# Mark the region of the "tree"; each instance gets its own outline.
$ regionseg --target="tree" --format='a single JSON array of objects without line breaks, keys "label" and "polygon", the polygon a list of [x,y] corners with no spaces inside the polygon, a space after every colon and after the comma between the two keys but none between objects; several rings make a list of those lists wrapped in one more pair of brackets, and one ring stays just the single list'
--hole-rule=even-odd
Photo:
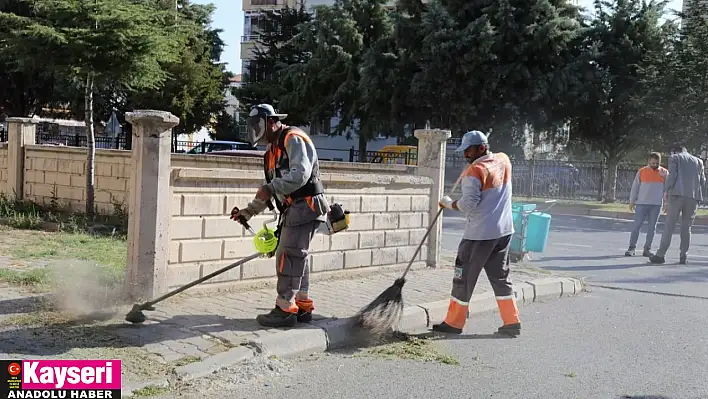
[{"label": "tree", "polygon": [[[10,116],[22,116],[27,117],[42,114],[42,107],[53,101],[55,94],[55,77],[43,67],[42,58],[38,57],[31,59],[22,59],[21,54],[15,54],[8,40],[11,36],[11,30],[18,26],[9,22],[0,24],[0,81],[0,113],[4,113]],[[0,2],[0,13],[11,13],[28,18],[32,11],[30,3],[20,0],[8,0]],[[24,61],[23,66],[18,63]]]},{"label": "tree", "polygon": [[[580,33],[577,8],[562,0],[537,0],[527,1],[501,0],[497,1],[434,0],[429,2],[418,23],[408,29],[418,30],[412,53],[419,66],[410,83],[409,96],[421,103],[417,108],[425,110],[426,117],[435,125],[449,126],[455,133],[475,129],[494,132],[495,141],[504,140],[512,144],[528,129],[546,132],[547,137],[560,132],[565,121],[558,109],[568,80],[573,79],[573,71],[566,67],[572,60],[572,41]],[[414,0],[408,0],[407,4],[417,10],[422,6]]]},{"label": "tree", "polygon": [[639,0],[615,0],[611,2],[595,0],[595,17],[591,20],[578,44],[577,56],[572,66],[577,69],[578,80],[571,82],[567,93],[566,114],[570,116],[572,138],[589,144],[592,150],[602,153],[609,167],[604,202],[615,202],[617,167],[622,158],[633,149],[655,138],[650,134],[651,122],[646,116],[646,104],[644,100],[650,91],[646,77],[648,72],[660,68],[660,61],[666,54],[671,23],[663,26],[660,20],[663,13],[663,3],[646,3]]},{"label": "tree", "polygon": [[[311,14],[306,11],[304,1],[299,8],[284,7],[284,9],[264,11],[260,16],[258,36],[254,50],[254,58],[250,60],[248,69],[243,71],[245,77],[243,86],[234,90],[234,95],[239,99],[242,109],[247,112],[254,105],[261,103],[271,103],[276,109],[282,108],[280,104],[284,96],[293,90],[292,82],[287,81],[282,74],[285,69],[292,65],[307,61],[307,53],[295,47],[293,39],[299,35],[300,28],[312,20]],[[289,114],[287,123],[297,125],[303,125],[309,122],[305,115],[304,108],[294,104],[289,104],[282,111]]]},{"label": "tree", "polygon": [[7,42],[14,53],[23,56],[19,65],[27,65],[40,54],[46,68],[71,82],[73,86],[82,88],[84,93],[87,152],[86,213],[90,216],[94,215],[94,165],[95,157],[94,124],[94,93],[108,87],[113,87],[127,90],[159,88],[168,76],[163,64],[177,59],[185,36],[178,25],[174,24],[174,11],[165,11],[146,2],[122,0],[34,0],[32,16],[26,17],[11,13],[0,13],[0,25],[5,23],[14,25]]},{"label": "tree", "polygon": [[382,102],[377,90],[385,90],[391,87],[379,87],[378,83],[386,80],[367,81],[362,71],[380,61],[392,65],[387,59],[393,33],[393,23],[383,0],[336,0],[332,6],[316,6],[316,17],[310,22],[303,24],[299,34],[294,40],[296,51],[310,54],[306,61],[288,66],[284,72],[284,82],[294,88],[283,96],[282,103],[286,109],[302,109],[310,120],[323,120],[338,116],[340,120],[333,133],[340,134],[354,128],[358,130],[360,160],[365,160],[367,142],[380,132],[390,127],[389,112],[379,112],[378,106]]},{"label": "tree", "polygon": [[670,25],[674,30],[670,31],[671,38],[667,50],[658,61],[642,68],[649,92],[643,100],[646,107],[646,116],[659,131],[656,135],[664,145],[679,143],[684,145],[695,154],[699,154],[708,144],[706,133],[708,129],[708,21],[706,17],[708,10],[708,4],[701,2],[692,2],[686,13],[679,13],[681,20],[681,28]]}]

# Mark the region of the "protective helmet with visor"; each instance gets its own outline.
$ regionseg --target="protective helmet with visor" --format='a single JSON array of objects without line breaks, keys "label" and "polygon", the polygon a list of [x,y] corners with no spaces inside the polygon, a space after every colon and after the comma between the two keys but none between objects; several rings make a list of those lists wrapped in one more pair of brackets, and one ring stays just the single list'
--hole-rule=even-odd
[{"label": "protective helmet with visor", "polygon": [[249,135],[249,142],[255,146],[261,142],[265,137],[268,118],[273,119],[282,120],[286,118],[288,114],[280,114],[276,112],[272,105],[268,104],[259,104],[252,107],[247,119],[247,123]]}]

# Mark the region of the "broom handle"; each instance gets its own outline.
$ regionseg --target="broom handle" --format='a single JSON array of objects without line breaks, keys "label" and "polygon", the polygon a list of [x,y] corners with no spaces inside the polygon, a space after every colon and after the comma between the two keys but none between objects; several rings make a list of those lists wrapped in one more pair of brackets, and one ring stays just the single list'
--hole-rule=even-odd
[{"label": "broom handle", "polygon": [[[443,207],[439,207],[439,209],[430,225],[429,226],[424,236],[420,242],[400,279],[404,279],[411,267],[413,263],[420,251],[427,238],[432,230],[436,225],[437,221],[445,209]],[[451,194],[453,194],[464,176],[464,169],[452,187]]]}]

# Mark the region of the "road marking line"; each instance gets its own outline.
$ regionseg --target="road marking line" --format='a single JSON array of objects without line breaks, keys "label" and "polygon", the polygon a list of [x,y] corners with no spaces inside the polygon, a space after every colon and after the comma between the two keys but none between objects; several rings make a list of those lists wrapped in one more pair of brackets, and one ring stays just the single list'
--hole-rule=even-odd
[{"label": "road marking line", "polygon": [[591,248],[593,247],[590,245],[577,244],[565,243],[553,243],[557,245],[576,247]]}]

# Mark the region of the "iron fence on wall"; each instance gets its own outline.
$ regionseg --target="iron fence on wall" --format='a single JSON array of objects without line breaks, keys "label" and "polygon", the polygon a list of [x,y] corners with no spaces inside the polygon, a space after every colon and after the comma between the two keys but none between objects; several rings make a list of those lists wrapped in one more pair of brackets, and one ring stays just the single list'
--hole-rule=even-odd
[{"label": "iron fence on wall", "polygon": [[[371,163],[398,164],[417,165],[417,151],[411,150],[397,152],[367,151],[364,157],[365,161],[363,162]],[[349,162],[361,162],[360,157],[361,152],[352,148],[349,151]]]}]

